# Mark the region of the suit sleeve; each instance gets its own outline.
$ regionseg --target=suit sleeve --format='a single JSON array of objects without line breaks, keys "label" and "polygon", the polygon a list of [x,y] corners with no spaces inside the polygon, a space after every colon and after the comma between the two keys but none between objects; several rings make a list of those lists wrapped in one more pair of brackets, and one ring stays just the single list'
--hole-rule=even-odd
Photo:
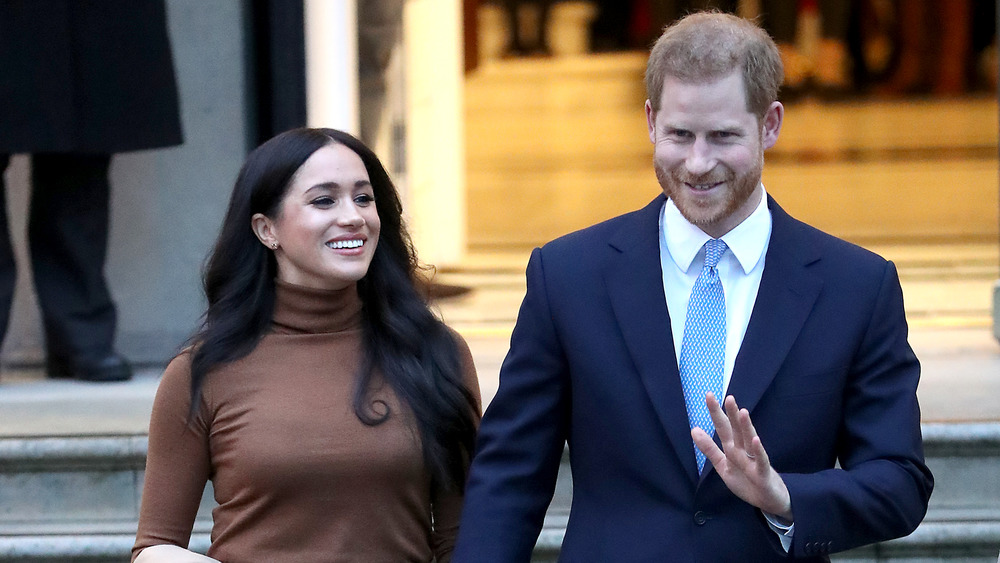
[{"label": "suit sleeve", "polygon": [[537,248],[532,254],[527,269],[527,289],[511,339],[510,350],[501,368],[499,390],[484,414],[466,493],[460,530],[452,562],[528,562],[542,525],[545,513],[553,494],[561,456],[566,438],[569,409],[569,386],[566,363],[552,315],[541,251]]},{"label": "suit sleeve", "polygon": [[901,288],[893,263],[886,263],[868,325],[852,363],[843,397],[843,414],[837,453],[841,468],[810,474],[782,474],[790,493],[795,520],[795,533],[792,545],[792,555],[814,555],[842,550],[906,535],[914,530],[924,517],[934,481],[924,461],[916,392],[919,376],[919,364],[908,343]]}]

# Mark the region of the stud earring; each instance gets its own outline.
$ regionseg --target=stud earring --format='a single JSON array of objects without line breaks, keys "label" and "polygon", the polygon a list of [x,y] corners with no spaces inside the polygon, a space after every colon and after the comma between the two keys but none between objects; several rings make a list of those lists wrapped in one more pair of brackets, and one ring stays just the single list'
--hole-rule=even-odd
[{"label": "stud earring", "polygon": [[275,250],[278,248],[278,244],[276,241],[272,241],[271,243],[271,247],[274,251]]}]

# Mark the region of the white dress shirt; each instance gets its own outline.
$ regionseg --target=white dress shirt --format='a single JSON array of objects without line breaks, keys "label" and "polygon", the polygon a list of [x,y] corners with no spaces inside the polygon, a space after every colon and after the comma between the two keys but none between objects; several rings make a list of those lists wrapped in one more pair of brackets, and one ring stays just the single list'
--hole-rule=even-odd
[{"label": "white dress shirt", "polygon": [[[759,288],[771,231],[771,216],[766,204],[765,192],[757,206],[748,218],[722,237],[728,248],[721,258],[717,268],[724,292],[726,308],[726,338],[723,389],[728,389],[736,358],[746,331]],[[689,299],[694,284],[704,265],[704,245],[711,237],[685,219],[669,198],[661,209],[659,225],[660,258],[664,292],[670,318],[674,348],[679,358],[683,337]]]},{"label": "white dress shirt", "polygon": [[[726,339],[723,383],[724,395],[728,389],[737,355],[740,349],[758,293],[771,232],[772,220],[766,202],[766,191],[762,190],[761,199],[750,216],[722,237],[728,248],[719,261],[717,269],[723,287],[726,306]],[[659,223],[660,258],[664,292],[671,324],[672,336],[678,362],[683,339],[688,303],[693,287],[704,265],[705,252],[703,246],[711,237],[683,217],[672,200],[668,199],[661,209]],[[780,524],[773,515],[764,513],[770,527],[777,534],[786,553],[790,548],[795,525]]]}]

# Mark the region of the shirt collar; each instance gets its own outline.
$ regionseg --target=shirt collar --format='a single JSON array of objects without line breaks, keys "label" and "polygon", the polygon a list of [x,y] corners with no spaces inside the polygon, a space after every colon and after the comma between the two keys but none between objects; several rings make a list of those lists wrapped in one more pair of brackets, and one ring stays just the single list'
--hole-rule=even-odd
[{"label": "shirt collar", "polygon": [[[766,204],[767,198],[766,190],[762,190],[761,200],[750,216],[730,231],[721,237],[741,265],[744,274],[749,273],[763,257],[771,231],[771,216]],[[683,217],[672,200],[668,198],[661,212],[660,223],[660,236],[665,242],[671,258],[680,270],[687,272],[697,254],[711,237]]]}]

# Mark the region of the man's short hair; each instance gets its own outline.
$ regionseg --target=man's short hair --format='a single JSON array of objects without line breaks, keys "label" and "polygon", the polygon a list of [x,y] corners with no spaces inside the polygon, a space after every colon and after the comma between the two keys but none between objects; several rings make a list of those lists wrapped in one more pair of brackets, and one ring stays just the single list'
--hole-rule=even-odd
[{"label": "man's short hair", "polygon": [[668,76],[687,82],[702,83],[722,78],[739,68],[743,77],[748,111],[762,118],[776,97],[783,78],[783,68],[777,47],[769,35],[753,22],[734,15],[717,12],[699,12],[687,16],[667,27],[653,46],[648,62],[645,77],[648,98],[653,110],[659,110],[664,79]]}]

